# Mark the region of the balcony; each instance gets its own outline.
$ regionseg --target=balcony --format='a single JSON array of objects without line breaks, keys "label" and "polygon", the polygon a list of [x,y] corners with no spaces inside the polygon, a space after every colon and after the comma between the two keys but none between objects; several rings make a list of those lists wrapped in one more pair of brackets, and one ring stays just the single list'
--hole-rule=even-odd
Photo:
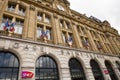
[{"label": "balcony", "polygon": [[13,33],[7,32],[9,31],[0,30],[0,36],[6,36],[10,37],[19,38],[21,39],[22,38],[22,34]]}]

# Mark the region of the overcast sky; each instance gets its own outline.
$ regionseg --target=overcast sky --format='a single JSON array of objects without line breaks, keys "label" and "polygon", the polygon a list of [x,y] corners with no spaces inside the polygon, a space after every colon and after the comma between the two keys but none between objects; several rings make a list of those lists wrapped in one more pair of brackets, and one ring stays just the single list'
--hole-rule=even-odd
[{"label": "overcast sky", "polygon": [[69,1],[71,5],[70,4],[71,9],[72,9],[82,14],[86,14],[87,16],[91,16],[91,15],[101,20],[102,21],[107,20],[111,25],[113,27],[119,31],[119,35],[120,33],[120,0],[67,0]]}]

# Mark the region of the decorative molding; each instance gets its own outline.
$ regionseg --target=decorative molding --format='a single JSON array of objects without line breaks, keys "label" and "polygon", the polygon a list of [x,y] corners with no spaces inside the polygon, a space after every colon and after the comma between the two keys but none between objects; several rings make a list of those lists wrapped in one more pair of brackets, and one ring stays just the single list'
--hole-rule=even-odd
[{"label": "decorative molding", "polygon": [[13,48],[17,48],[15,49],[19,48],[19,43],[14,43]]},{"label": "decorative molding", "polygon": [[31,10],[35,11],[35,6],[31,4],[30,7]]}]

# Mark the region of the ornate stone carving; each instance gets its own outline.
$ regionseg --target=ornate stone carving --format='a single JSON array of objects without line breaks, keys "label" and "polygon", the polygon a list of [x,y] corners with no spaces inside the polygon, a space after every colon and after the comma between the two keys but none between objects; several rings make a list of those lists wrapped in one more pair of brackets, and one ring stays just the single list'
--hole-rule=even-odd
[{"label": "ornate stone carving", "polygon": [[19,43],[14,43],[13,47],[15,48],[19,48]]},{"label": "ornate stone carving", "polygon": [[30,5],[30,9],[34,11],[35,10],[35,6],[34,5]]}]

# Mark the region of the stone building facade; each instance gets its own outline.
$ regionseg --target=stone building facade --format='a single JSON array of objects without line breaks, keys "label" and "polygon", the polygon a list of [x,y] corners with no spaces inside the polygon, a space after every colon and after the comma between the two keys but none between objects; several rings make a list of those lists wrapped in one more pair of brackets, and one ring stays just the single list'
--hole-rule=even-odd
[{"label": "stone building facade", "polygon": [[81,14],[71,9],[70,10],[70,5],[69,1],[65,0],[0,0],[0,80],[120,80],[120,36],[118,33],[118,31],[111,27],[110,23],[107,21],[101,21],[93,16],[89,17],[83,14]]}]

